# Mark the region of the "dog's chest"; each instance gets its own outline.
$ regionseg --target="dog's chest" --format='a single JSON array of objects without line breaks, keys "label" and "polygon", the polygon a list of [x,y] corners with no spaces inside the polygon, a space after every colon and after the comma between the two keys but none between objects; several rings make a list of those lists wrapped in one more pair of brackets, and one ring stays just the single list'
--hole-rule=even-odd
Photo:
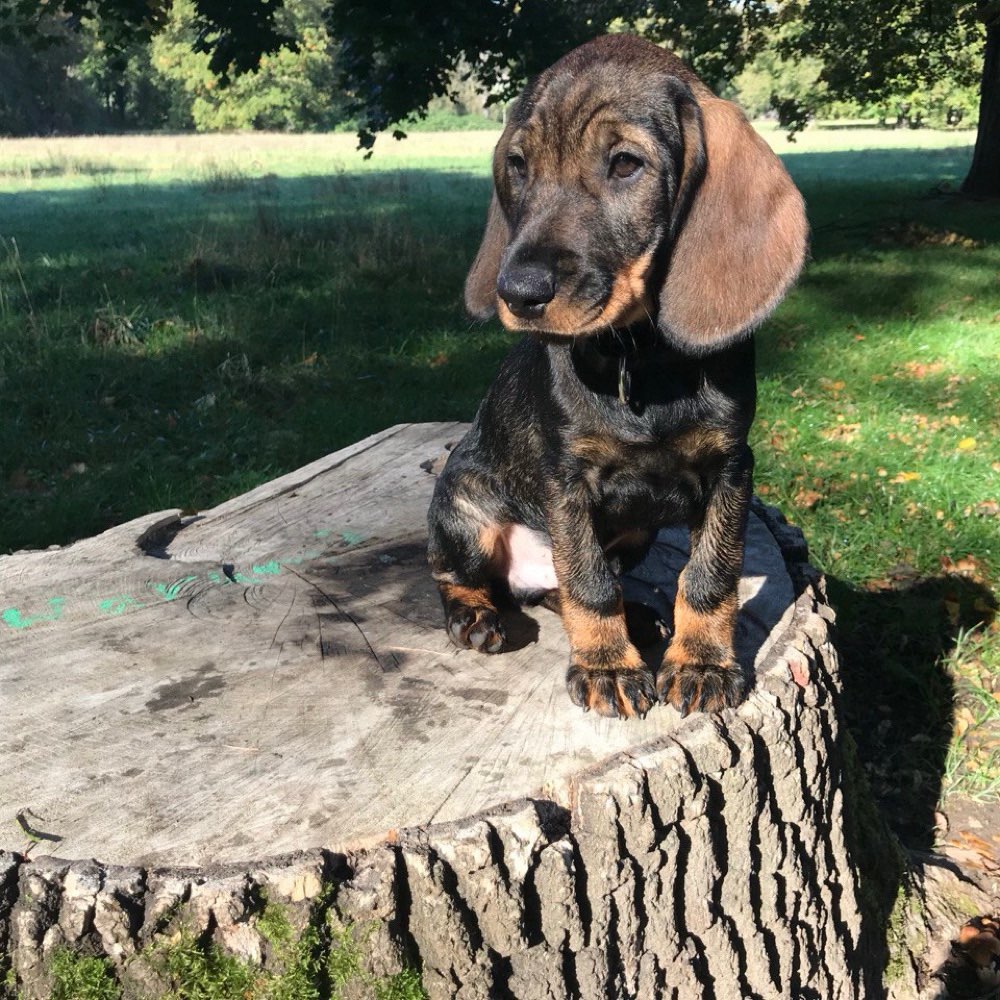
[{"label": "dog's chest", "polygon": [[615,530],[642,527],[656,527],[685,520],[701,505],[723,462],[729,443],[722,431],[694,426],[641,443],[626,442],[607,435],[580,437],[570,444],[570,450],[579,464],[579,472],[590,493],[596,522]]}]

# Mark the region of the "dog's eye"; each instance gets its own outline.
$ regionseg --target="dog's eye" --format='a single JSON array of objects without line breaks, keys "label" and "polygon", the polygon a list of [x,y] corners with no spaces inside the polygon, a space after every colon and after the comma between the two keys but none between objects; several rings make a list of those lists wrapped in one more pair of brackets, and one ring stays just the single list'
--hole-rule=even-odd
[{"label": "dog's eye", "polygon": [[509,153],[507,157],[508,166],[517,173],[520,178],[525,178],[527,174],[527,165],[523,156],[516,153]]},{"label": "dog's eye", "polygon": [[627,152],[618,152],[611,157],[609,168],[609,177],[624,179],[634,176],[644,165],[641,159]]}]

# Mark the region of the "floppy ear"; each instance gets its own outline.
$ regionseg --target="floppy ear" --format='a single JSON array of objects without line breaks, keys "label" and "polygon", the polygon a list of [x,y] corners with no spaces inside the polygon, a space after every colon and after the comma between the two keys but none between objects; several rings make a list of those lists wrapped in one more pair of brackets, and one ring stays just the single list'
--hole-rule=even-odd
[{"label": "floppy ear", "polygon": [[497,285],[501,256],[510,239],[510,229],[494,190],[489,208],[483,240],[466,279],[464,294],[466,307],[469,313],[478,319],[486,319],[496,312]]},{"label": "floppy ear", "polygon": [[681,215],[660,300],[659,325],[671,340],[696,353],[712,350],[751,331],[772,312],[799,273],[805,256],[807,227],[802,199],[780,161],[734,104],[708,95],[681,110],[685,147],[684,168],[678,206]]}]

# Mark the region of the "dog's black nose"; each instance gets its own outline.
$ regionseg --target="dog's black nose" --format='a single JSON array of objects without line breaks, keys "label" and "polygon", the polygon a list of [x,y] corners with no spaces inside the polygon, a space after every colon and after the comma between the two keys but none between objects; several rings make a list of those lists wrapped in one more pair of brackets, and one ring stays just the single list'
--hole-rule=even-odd
[{"label": "dog's black nose", "polygon": [[498,278],[497,289],[498,293],[516,317],[527,319],[540,317],[555,294],[555,283],[553,275],[548,270],[536,265],[529,265],[520,267],[505,269]]}]

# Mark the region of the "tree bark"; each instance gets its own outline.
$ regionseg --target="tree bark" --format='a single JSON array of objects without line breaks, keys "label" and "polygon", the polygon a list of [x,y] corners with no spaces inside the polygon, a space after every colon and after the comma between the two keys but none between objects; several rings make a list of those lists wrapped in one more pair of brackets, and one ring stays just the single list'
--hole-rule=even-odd
[{"label": "tree bark", "polygon": [[983,17],[986,22],[986,35],[977,138],[972,164],[961,188],[964,194],[983,197],[1000,197],[1000,4],[991,3],[983,10]]}]

